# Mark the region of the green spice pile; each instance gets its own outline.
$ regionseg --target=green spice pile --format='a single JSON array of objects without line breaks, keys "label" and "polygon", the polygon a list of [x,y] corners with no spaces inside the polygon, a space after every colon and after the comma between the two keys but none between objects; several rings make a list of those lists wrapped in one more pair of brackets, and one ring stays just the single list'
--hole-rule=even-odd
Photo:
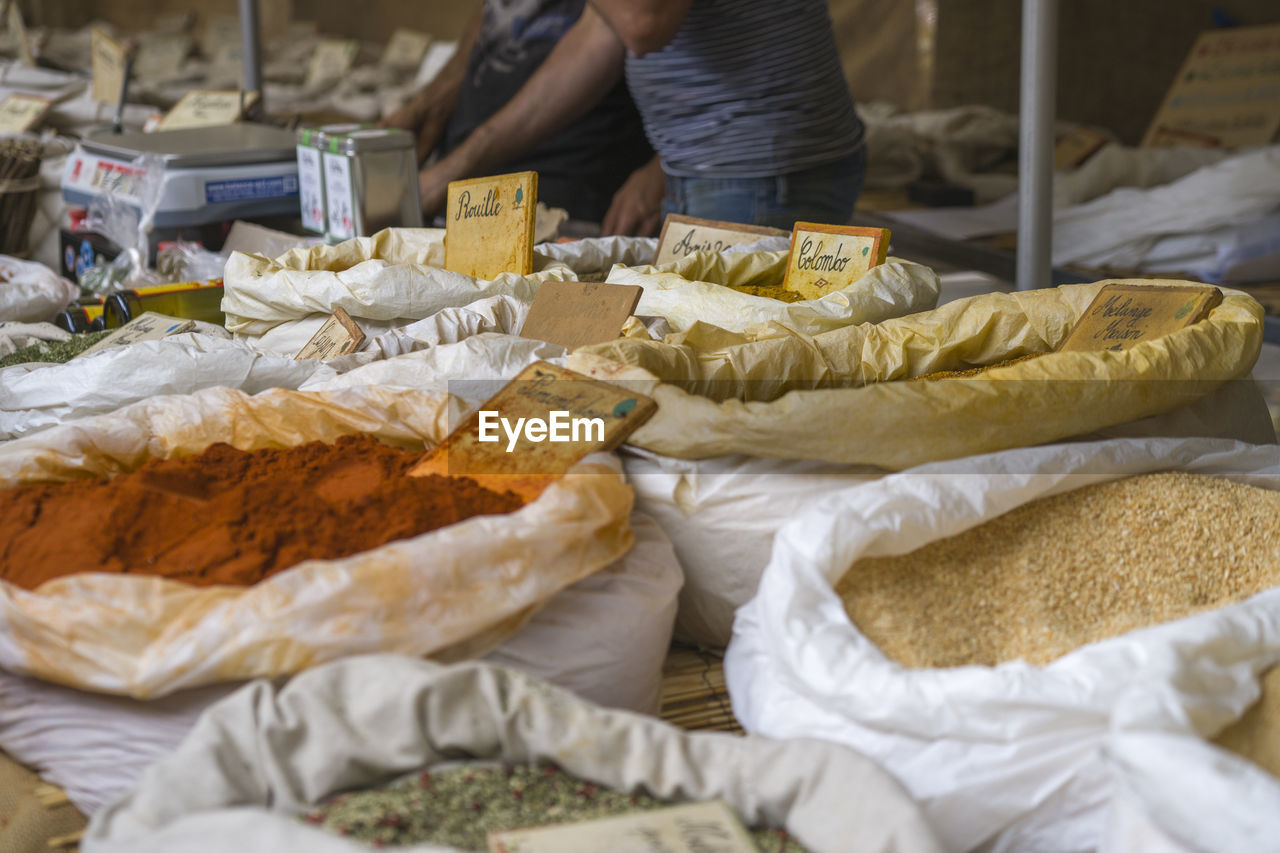
[{"label": "green spice pile", "polygon": [[[380,847],[392,847],[431,843],[482,853],[488,850],[488,832],[576,822],[664,808],[672,804],[641,793],[626,794],[578,780],[552,765],[463,764],[423,772],[383,788],[338,795],[302,817],[323,829]],[[805,853],[804,848],[779,829],[755,829],[750,834],[761,853]]]},{"label": "green spice pile", "polygon": [[1280,584],[1280,493],[1218,478],[1184,473],[1158,473],[1105,483],[1034,501],[979,526],[901,556],[861,559],[835,585],[852,622],[889,657],[911,668],[991,665],[1018,658],[1040,666],[1085,644],[1216,608]]},{"label": "green spice pile", "polygon": [[0,368],[35,362],[50,363],[64,363],[79,355],[110,334],[115,330],[78,334],[74,334],[69,340],[60,342],[56,341],[41,342],[18,349],[6,356],[0,358]]}]

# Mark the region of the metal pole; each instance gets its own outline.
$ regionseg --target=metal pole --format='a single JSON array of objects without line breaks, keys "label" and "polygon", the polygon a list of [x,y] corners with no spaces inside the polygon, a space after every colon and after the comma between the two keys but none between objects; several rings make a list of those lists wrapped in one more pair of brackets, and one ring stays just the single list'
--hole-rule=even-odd
[{"label": "metal pole", "polygon": [[239,17],[241,30],[243,53],[243,61],[244,91],[258,93],[257,103],[251,108],[251,112],[258,115],[265,114],[264,94],[262,84],[261,61],[261,50],[259,32],[259,9],[258,0],[239,0]]},{"label": "metal pole", "polygon": [[1019,165],[1019,210],[1016,287],[1021,291],[1051,285],[1052,205],[1054,126],[1056,108],[1057,22],[1058,0],[1023,0],[1022,17]]}]

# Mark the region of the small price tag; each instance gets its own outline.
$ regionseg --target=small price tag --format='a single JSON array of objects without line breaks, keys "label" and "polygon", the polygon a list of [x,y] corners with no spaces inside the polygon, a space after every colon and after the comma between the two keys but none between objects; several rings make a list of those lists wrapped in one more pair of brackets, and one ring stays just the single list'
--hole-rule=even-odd
[{"label": "small price tag", "polygon": [[797,222],[792,233],[791,247],[784,288],[800,294],[806,299],[817,299],[833,291],[842,289],[858,279],[872,267],[885,262],[890,235],[887,229],[824,225],[815,223]]},{"label": "small price tag", "polygon": [[570,281],[547,281],[540,286],[520,332],[521,336],[563,346],[570,351],[581,346],[609,341],[618,337],[625,322],[634,312],[643,291],[640,286]]},{"label": "small price tag", "polygon": [[430,35],[404,28],[398,28],[394,32],[383,53],[379,63],[385,66],[401,69],[414,69],[419,66],[432,41]]},{"label": "small price tag", "polygon": [[7,24],[9,32],[13,34],[17,44],[20,62],[24,65],[30,67],[35,67],[35,59],[31,42],[19,4],[17,0],[13,0],[9,5],[7,16]]},{"label": "small price tag", "polygon": [[1208,286],[1174,286],[1113,284],[1103,287],[1057,350],[1058,352],[1107,350],[1123,351],[1143,341],[1160,337],[1199,322],[1224,299],[1219,288]]},{"label": "small price tag", "polygon": [[77,356],[78,359],[111,348],[145,341],[162,339],[168,336],[192,331],[196,329],[195,321],[168,316],[154,312],[146,312],[122,326],[104,339]]},{"label": "small price tag", "polygon": [[656,404],[646,396],[541,361],[529,366],[454,429],[445,440],[408,473],[412,476],[468,476],[497,491],[510,490],[530,500],[588,454],[615,448],[656,411]]},{"label": "small price tag", "polygon": [[533,237],[537,199],[537,173],[531,171],[452,182],[448,185],[446,214],[445,268],[489,281],[505,271],[527,276],[533,269]]},{"label": "small price tag", "polygon": [[345,310],[339,307],[334,312],[295,357],[295,360],[317,359],[326,360],[356,351],[365,339],[365,335]]},{"label": "small price tag", "polygon": [[331,238],[342,240],[354,238],[356,228],[355,209],[350,160],[344,155],[325,152],[323,156],[325,201],[327,208],[327,233]]},{"label": "small price tag", "polygon": [[752,242],[766,236],[789,236],[789,232],[779,229],[702,219],[670,213],[666,218],[659,239],[654,264],[661,265],[687,256],[696,251],[722,252],[734,245]]},{"label": "small price tag", "polygon": [[91,57],[92,95],[95,100],[106,103],[114,103],[119,101],[122,92],[127,66],[127,51],[125,46],[97,27],[91,30]]},{"label": "small price tag", "polygon": [[14,134],[21,133],[34,129],[52,106],[52,99],[16,93],[7,97],[0,105],[0,134]]},{"label": "small price tag", "polygon": [[752,853],[758,849],[733,811],[723,800],[670,807],[647,812],[559,825],[494,832],[487,835],[490,853],[621,853]]},{"label": "small price tag", "polygon": [[358,43],[353,40],[338,40],[326,39],[319,42],[312,56],[309,66],[306,81],[307,87],[339,79],[345,75],[353,65],[358,53]]},{"label": "small price tag", "polygon": [[240,119],[244,111],[257,100],[258,94],[229,90],[220,91],[208,90],[192,90],[183,96],[158,124],[157,130],[172,130],[234,124]]}]

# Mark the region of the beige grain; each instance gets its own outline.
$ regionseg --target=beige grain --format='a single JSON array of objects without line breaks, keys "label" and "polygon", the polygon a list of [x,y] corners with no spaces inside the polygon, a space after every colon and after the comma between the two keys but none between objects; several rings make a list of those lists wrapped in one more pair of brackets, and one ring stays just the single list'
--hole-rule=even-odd
[{"label": "beige grain", "polygon": [[891,658],[911,667],[947,667],[974,664],[991,665],[1016,658],[1042,665],[1082,645],[1240,600],[1280,583],[1280,493],[1206,476],[1162,472],[1096,485],[1032,502],[970,530],[898,557],[866,559],[856,562],[835,587],[854,623]]},{"label": "beige grain", "polygon": [[1262,679],[1262,694],[1258,701],[1235,723],[1220,733],[1214,740],[1216,744],[1252,761],[1274,776],[1280,777],[1280,667],[1274,667]]}]

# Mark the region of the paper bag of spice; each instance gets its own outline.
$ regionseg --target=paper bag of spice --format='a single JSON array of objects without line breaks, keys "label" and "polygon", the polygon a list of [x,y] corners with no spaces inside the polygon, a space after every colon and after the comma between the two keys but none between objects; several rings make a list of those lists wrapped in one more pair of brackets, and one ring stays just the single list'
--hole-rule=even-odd
[{"label": "paper bag of spice", "polygon": [[[657,379],[664,383],[651,393],[660,406],[655,416],[630,437],[629,443],[667,456],[696,460],[739,453],[762,457],[817,460],[900,469],[929,462],[1079,436],[1187,407],[1228,381],[1247,377],[1260,350],[1263,310],[1254,299],[1238,291],[1224,291],[1225,299],[1204,321],[1121,352],[1053,352],[1107,281],[1011,294],[990,294],[952,302],[930,312],[808,336],[778,330],[773,336],[741,335],[701,325],[661,342],[625,339],[578,349],[568,360],[568,368],[604,379]],[[1274,441],[1260,395],[1249,381],[1238,410],[1202,412],[1196,435]],[[996,364],[1031,353],[1043,355],[971,377],[935,382],[896,381],[946,370]],[[1165,424],[1152,424],[1137,434],[1168,435]]]},{"label": "paper bag of spice", "polygon": [[1280,447],[1207,439],[1121,439],[1028,448],[922,466],[834,493],[781,528],[755,597],[737,612],[725,673],[735,712],[748,731],[773,737],[818,736],[848,744],[873,756],[919,799],[949,850],[1064,849],[1096,849],[1102,836],[1114,779],[1105,759],[1109,735],[1125,732],[1210,737],[1244,712],[1257,695],[1257,678],[1280,659],[1280,563],[1276,562],[1280,507]]},{"label": "paper bag of spice", "polygon": [[[0,667],[87,689],[146,698],[209,682],[286,674],[341,656],[373,650],[417,655],[483,654],[516,629],[556,592],[612,562],[631,546],[631,494],[615,464],[604,457],[584,461],[534,501],[510,514],[482,516],[343,558],[307,561],[250,586],[196,586],[156,576],[93,573],[98,566],[27,589],[0,580]],[[149,459],[192,455],[221,440],[243,450],[293,446],[362,431],[401,445],[432,444],[445,435],[458,401],[442,395],[363,388],[313,394],[276,390],[253,396],[217,387],[190,395],[154,398],[110,414],[51,429],[0,447],[0,486],[100,477],[134,470]]]}]

